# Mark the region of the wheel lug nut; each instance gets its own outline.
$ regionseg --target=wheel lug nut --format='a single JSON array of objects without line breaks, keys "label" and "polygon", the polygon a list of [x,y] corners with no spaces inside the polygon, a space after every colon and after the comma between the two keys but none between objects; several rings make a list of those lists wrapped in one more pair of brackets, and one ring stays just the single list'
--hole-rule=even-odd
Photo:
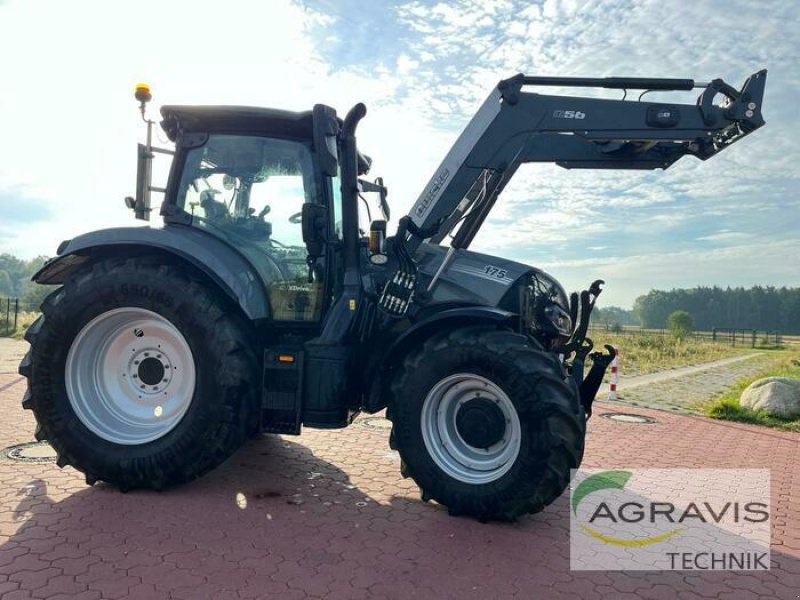
[{"label": "wheel lug nut", "polygon": [[134,362],[134,365],[138,365],[139,363],[138,359],[137,361],[136,359]]},{"label": "wheel lug nut", "polygon": [[137,374],[133,374],[132,377],[132,378],[137,379],[138,377],[138,375]]}]

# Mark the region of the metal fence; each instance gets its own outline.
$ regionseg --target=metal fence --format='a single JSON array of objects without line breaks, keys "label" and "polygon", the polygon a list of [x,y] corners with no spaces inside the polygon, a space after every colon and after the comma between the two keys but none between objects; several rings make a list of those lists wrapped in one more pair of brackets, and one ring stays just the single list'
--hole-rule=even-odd
[{"label": "metal fence", "polygon": [[0,337],[5,336],[10,336],[17,332],[31,323],[31,315],[25,313],[37,313],[41,310],[38,301],[16,298],[12,297],[0,296]]},{"label": "metal fence", "polygon": [[[777,331],[768,331],[745,328],[714,328],[710,331],[695,331],[688,334],[685,339],[699,341],[727,344],[734,346],[753,347],[757,345],[768,346],[782,346],[786,344],[792,344],[794,340],[791,336],[785,336]],[[671,337],[672,333],[666,329],[644,329],[639,327],[627,326],[615,329],[601,325],[590,326],[589,331],[597,336],[603,333],[626,336],[655,337]]]},{"label": "metal fence", "polygon": [[17,298],[0,298],[0,335],[8,336],[12,334],[16,331],[18,323],[20,308],[20,300]]}]

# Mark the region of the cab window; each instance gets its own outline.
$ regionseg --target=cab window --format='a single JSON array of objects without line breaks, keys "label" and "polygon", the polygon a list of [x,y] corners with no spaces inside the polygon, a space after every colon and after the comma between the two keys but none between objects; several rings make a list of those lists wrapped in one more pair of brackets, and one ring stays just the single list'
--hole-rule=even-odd
[{"label": "cab window", "polygon": [[320,271],[310,283],[306,248],[302,238],[302,208],[304,203],[319,201],[310,148],[302,142],[275,138],[222,134],[210,136],[203,146],[192,149],[187,153],[177,197],[177,205],[191,215],[193,225],[225,239],[251,258],[267,287],[274,320],[311,321],[319,320],[323,290]]}]

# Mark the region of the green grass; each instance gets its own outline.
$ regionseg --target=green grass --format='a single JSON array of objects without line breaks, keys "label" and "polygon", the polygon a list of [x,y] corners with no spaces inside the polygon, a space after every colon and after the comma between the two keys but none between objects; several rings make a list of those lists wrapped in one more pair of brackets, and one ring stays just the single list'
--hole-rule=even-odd
[{"label": "green grass", "polygon": [[610,344],[620,351],[620,371],[627,376],[633,376],[657,372],[663,370],[700,364],[739,355],[752,353],[754,350],[750,348],[690,338],[680,341],[668,335],[622,334],[593,330],[589,334],[595,344],[595,349],[601,349],[604,344]]},{"label": "green grass", "polygon": [[764,370],[753,376],[741,379],[721,397],[707,405],[704,409],[706,415],[713,418],[752,424],[756,424],[791,431],[800,432],[800,418],[789,420],[767,415],[762,411],[756,411],[743,407],[739,403],[739,399],[744,389],[758,379],[773,376],[800,379],[800,355],[796,352],[780,352],[776,359],[766,366]]},{"label": "green grass", "polygon": [[[6,333],[7,331],[5,320],[0,320],[0,337],[9,337],[18,340],[22,340],[25,332],[30,325],[37,319],[40,314],[39,312],[20,312],[17,318],[17,325],[16,330]],[[13,326],[13,316],[11,320]]]}]

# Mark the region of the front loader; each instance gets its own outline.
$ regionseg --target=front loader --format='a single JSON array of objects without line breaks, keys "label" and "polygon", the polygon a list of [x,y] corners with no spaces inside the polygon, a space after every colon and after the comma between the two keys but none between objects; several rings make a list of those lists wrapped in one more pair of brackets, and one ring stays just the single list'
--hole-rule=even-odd
[{"label": "front loader", "polygon": [[[444,503],[452,514],[506,520],[541,509],[561,494],[581,461],[592,402],[613,353],[594,352],[586,329],[603,281],[568,296],[556,280],[538,268],[468,250],[506,184],[523,162],[553,162],[565,168],[665,169],[686,154],[705,160],[764,124],[760,111],[767,71],[759,71],[738,90],[719,80],[703,83],[678,79],[514,77],[500,82],[470,122],[392,236],[387,237],[388,203],[383,179],[366,180],[372,161],[357,148],[356,130],[367,109],[359,103],[342,120],[325,104],[304,113],[236,106],[163,106],[161,124],[175,150],[155,148],[151,143],[153,122],[145,116],[150,89],[140,85],[136,95],[147,126],[147,143],[138,145],[137,195],[125,201],[139,219],[150,220],[152,192],[163,192],[162,226],[107,229],[65,240],[33,280],[60,286],[43,301],[42,315],[25,334],[32,347],[18,369],[29,381],[23,404],[37,416],[36,439],[47,439],[58,454],[58,466],[70,465],[85,473],[87,483],[103,480],[123,489],[161,488],[198,478],[231,456],[249,436],[259,433],[300,434],[302,427],[342,428],[359,413],[385,411],[393,425],[389,443],[400,453],[402,473],[418,482],[423,498]],[[539,94],[545,86],[671,91],[702,89],[696,105]],[[171,171],[163,189],[151,185],[152,160],[157,153],[172,155]],[[370,205],[384,218],[372,220]]]}]

